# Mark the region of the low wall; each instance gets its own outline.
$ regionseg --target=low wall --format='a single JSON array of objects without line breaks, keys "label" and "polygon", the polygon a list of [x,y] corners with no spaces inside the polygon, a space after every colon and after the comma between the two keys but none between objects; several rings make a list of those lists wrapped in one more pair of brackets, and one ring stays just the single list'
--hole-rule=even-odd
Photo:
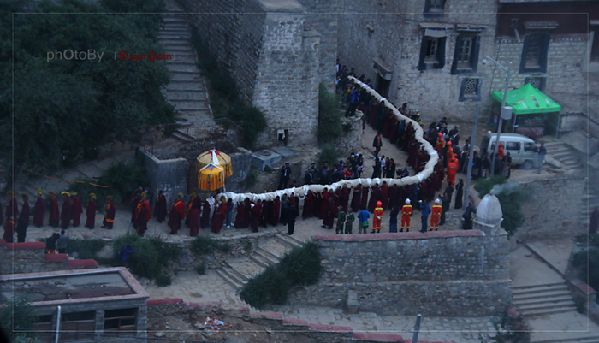
[{"label": "low wall", "polygon": [[454,316],[495,315],[512,302],[507,239],[505,232],[495,235],[485,234],[479,230],[418,233],[363,235],[315,235],[312,240],[319,246],[323,268],[323,274],[317,285],[296,289],[289,297],[289,304],[303,304],[344,308],[349,291],[357,293],[360,310],[369,311],[384,315],[427,315]]},{"label": "low wall", "polygon": [[69,260],[67,254],[44,254],[45,244],[41,242],[9,243],[7,244],[4,240],[0,239],[0,260],[4,262],[0,264],[0,275],[30,273],[35,273],[55,271],[71,269],[94,268],[98,268],[98,263],[94,260],[90,259],[84,260]]}]

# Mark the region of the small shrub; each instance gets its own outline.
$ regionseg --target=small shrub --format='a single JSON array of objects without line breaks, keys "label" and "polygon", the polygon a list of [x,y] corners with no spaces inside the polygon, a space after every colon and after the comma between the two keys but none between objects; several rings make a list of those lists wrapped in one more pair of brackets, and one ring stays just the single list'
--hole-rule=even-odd
[{"label": "small shrub", "polygon": [[74,239],[68,241],[67,246],[67,253],[70,255],[76,252],[79,259],[95,259],[97,252],[101,251],[104,248],[105,244],[104,240],[98,239],[86,240]]},{"label": "small shrub", "polygon": [[339,154],[336,149],[334,145],[330,144],[327,144],[322,147],[320,154],[318,156],[318,165],[322,165],[326,162],[328,163],[330,167],[337,163],[339,159]]},{"label": "small shrub", "polygon": [[140,186],[148,185],[148,180],[146,176],[145,168],[142,164],[135,162],[119,162],[114,164],[113,164],[102,174],[97,183],[105,186],[109,186],[113,196],[117,195],[122,199],[130,199],[133,191],[137,189]]},{"label": "small shrub", "polygon": [[243,186],[246,188],[250,188],[256,185],[258,181],[258,170],[254,167],[252,167],[249,172],[244,181],[243,182]]},{"label": "small shrub", "polygon": [[17,297],[14,299],[8,299],[3,304],[7,306],[0,307],[0,322],[5,333],[10,341],[17,341],[17,338],[23,342],[35,339],[35,335],[31,333],[14,332],[13,330],[19,331],[30,330],[35,322],[36,310],[28,303],[26,294]]},{"label": "small shrub", "polygon": [[220,252],[226,253],[230,252],[232,249],[232,248],[229,243],[225,242],[226,243],[218,244],[216,246],[217,250],[222,251]]},{"label": "small shrub", "polygon": [[516,317],[510,316],[506,310],[499,319],[493,321],[496,331],[495,335],[492,340],[493,342],[500,343],[530,343],[531,337],[530,329],[520,314]]},{"label": "small shrub", "polygon": [[203,263],[199,264],[201,265],[196,266],[195,271],[200,275],[206,275],[206,271],[205,264]]},{"label": "small shrub", "polygon": [[342,121],[343,113],[339,108],[339,103],[334,94],[328,91],[325,85],[321,83],[319,86],[318,119],[318,127],[317,136],[319,144],[324,144],[329,143],[340,137],[343,133]]},{"label": "small shrub", "polygon": [[209,254],[215,249],[216,245],[214,241],[210,236],[202,235],[198,235],[192,242],[190,250],[196,256],[200,256]]},{"label": "small shrub", "polygon": [[156,279],[156,285],[159,287],[166,287],[171,285],[172,283],[172,279],[170,275],[165,273],[164,274],[160,274]]},{"label": "small shrub", "polygon": [[316,284],[321,273],[322,267],[318,253],[318,248],[316,244],[310,242],[301,247],[295,247],[289,252],[285,254],[280,263],[280,267],[293,285],[306,286]]},{"label": "small shrub", "polygon": [[264,168],[264,172],[269,174],[273,172],[274,171],[273,168],[268,165],[265,165]]},{"label": "small shrub", "polygon": [[591,249],[590,251],[581,251],[575,254],[572,258],[572,265],[577,271],[578,277],[585,282],[595,289],[599,289],[599,251],[595,249]]}]

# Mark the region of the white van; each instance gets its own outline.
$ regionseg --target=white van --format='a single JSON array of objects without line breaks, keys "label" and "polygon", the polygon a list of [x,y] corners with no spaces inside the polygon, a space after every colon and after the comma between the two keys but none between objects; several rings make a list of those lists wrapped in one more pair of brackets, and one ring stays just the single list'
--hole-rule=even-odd
[{"label": "white van", "polygon": [[[537,146],[534,140],[523,135],[514,133],[501,133],[500,140],[504,148],[504,153],[510,152],[510,156],[512,157],[512,165],[517,165],[521,166],[525,169],[530,169],[537,166]],[[481,151],[485,149],[490,153],[494,152],[496,136],[496,133],[487,133],[483,138],[481,146]]]}]

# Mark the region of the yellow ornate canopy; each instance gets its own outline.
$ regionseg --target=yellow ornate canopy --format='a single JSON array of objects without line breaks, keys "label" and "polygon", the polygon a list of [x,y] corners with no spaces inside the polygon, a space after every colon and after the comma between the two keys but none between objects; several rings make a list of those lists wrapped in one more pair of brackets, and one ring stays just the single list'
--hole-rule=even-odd
[{"label": "yellow ornate canopy", "polygon": [[199,189],[206,191],[214,191],[220,188],[223,188],[225,183],[224,169],[214,164],[211,163],[199,170]]},{"label": "yellow ornate canopy", "polygon": [[210,164],[221,167],[224,171],[225,177],[229,177],[233,174],[233,170],[231,158],[226,154],[222,152],[214,150],[204,152],[197,157],[197,167],[196,167],[198,171]]}]

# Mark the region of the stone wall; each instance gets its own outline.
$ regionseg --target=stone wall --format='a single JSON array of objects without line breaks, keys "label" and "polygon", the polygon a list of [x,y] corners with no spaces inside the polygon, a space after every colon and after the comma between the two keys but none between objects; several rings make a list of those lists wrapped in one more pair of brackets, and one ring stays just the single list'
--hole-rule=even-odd
[{"label": "stone wall", "polygon": [[[425,4],[425,0],[391,1],[367,0],[339,0],[339,8],[344,8],[348,14],[339,15],[338,34],[338,49],[341,62],[350,68],[355,67],[357,75],[366,74],[376,88],[377,71],[373,66],[373,59],[378,58],[389,68],[392,75],[387,98],[395,104],[408,103],[408,108],[416,109],[433,120],[440,119],[443,115],[461,120],[473,118],[477,99],[473,98],[460,102],[460,90],[463,78],[476,78],[482,81],[480,102],[488,103],[489,81],[492,69],[481,64],[483,56],[491,54],[494,50],[495,16],[490,14],[496,12],[496,2],[492,0],[475,0],[447,1],[442,17],[425,18],[423,14]],[[456,24],[467,24],[473,27],[485,27],[484,31],[480,34],[480,49],[476,73],[464,74],[451,74],[454,57],[457,33]],[[419,71],[418,66],[422,41],[425,29],[420,23],[440,23],[441,28],[447,23],[450,32],[445,45],[445,63],[442,69]],[[361,13],[375,13],[369,16]]]},{"label": "stone wall", "polygon": [[8,244],[0,238],[0,260],[7,262],[0,264],[0,275],[47,272],[71,269],[93,268],[97,268],[98,264],[95,260],[69,260],[67,254],[44,254],[45,244],[40,242],[12,243]]},{"label": "stone wall", "polygon": [[[348,118],[343,118],[344,134],[333,142],[333,144],[341,157],[347,157],[351,152],[358,153],[362,148],[363,123],[361,119],[362,112],[356,110],[356,116]],[[310,168],[310,164],[307,164],[306,168]]]},{"label": "stone wall", "polygon": [[525,240],[530,239],[544,239],[561,238],[565,236],[573,236],[585,233],[584,226],[579,223],[581,211],[583,210],[584,181],[582,176],[565,176],[551,177],[540,180],[529,181],[520,184],[520,191],[527,196],[522,199],[521,207],[525,217],[525,223],[511,239]]},{"label": "stone wall", "polygon": [[480,230],[461,231],[398,234],[360,235],[315,235],[312,240],[319,246],[324,271],[318,285],[297,289],[289,298],[291,304],[306,304],[323,306],[344,307],[348,291],[357,292],[360,310],[375,312],[384,315],[413,315],[417,314],[451,316],[493,315],[505,308],[511,301],[511,282],[509,274],[509,264],[506,232],[498,235],[486,235]]},{"label": "stone wall", "polygon": [[[228,70],[235,80],[241,96],[263,111],[269,125],[258,141],[265,146],[280,144],[278,133],[288,130],[290,146],[312,145],[316,143],[319,58],[318,49],[320,42],[319,34],[304,25],[306,15],[304,7],[295,0],[276,2],[264,0],[222,0],[211,2],[195,0],[178,0],[184,9],[190,13],[188,17],[192,26],[196,27],[207,47],[215,56],[220,65]],[[332,49],[332,42],[328,43],[328,50]]]},{"label": "stone wall", "polygon": [[143,161],[146,170],[147,176],[150,181],[150,190],[156,194],[159,190],[163,190],[168,203],[172,202],[177,196],[177,192],[187,193],[187,185],[189,168],[189,164],[185,158],[178,158],[165,160],[161,160],[147,152],[139,150],[138,153]]}]

